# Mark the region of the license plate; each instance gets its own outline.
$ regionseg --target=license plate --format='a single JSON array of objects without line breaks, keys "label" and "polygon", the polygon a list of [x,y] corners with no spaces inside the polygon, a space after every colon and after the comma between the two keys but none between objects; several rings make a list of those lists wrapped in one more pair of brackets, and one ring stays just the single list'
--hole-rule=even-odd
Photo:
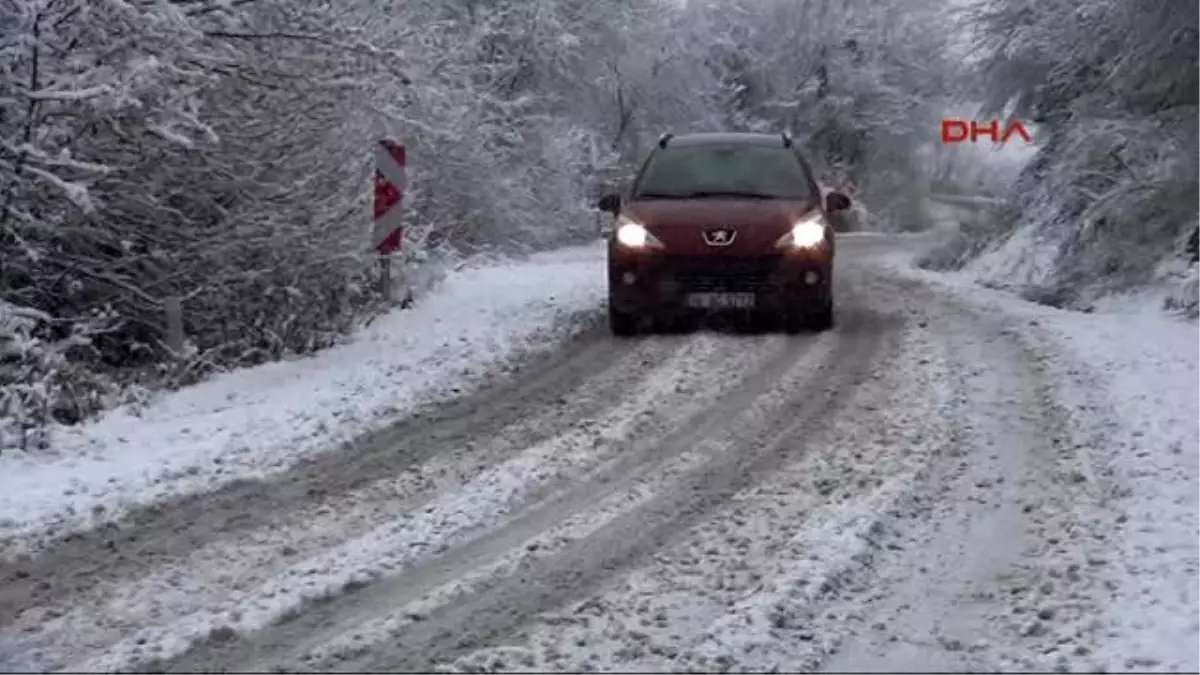
[{"label": "license plate", "polygon": [[755,307],[756,297],[754,293],[692,293],[687,296],[686,302],[690,308],[703,309],[746,309]]}]

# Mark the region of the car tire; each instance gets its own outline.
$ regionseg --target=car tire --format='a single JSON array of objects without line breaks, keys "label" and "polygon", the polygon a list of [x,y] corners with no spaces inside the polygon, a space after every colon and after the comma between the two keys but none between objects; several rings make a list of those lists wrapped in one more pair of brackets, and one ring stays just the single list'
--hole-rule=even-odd
[{"label": "car tire", "polygon": [[679,332],[682,325],[680,317],[670,313],[665,312],[652,314],[649,326],[649,332],[657,334],[673,334]]},{"label": "car tire", "polygon": [[793,305],[786,310],[782,318],[783,329],[785,333],[795,335],[806,331],[809,324],[809,314],[803,306]]},{"label": "car tire", "polygon": [[639,327],[639,316],[623,312],[613,309],[610,304],[608,315],[609,328],[612,334],[619,337],[627,337],[636,335]]},{"label": "car tire", "polygon": [[800,304],[790,307],[783,317],[784,331],[789,334],[797,334],[810,331],[821,332],[831,329],[834,324],[834,303],[830,300],[816,309],[806,304]]},{"label": "car tire", "polygon": [[810,326],[812,330],[820,332],[833,328],[834,324],[834,302],[831,298],[824,303],[820,309],[810,314]]},{"label": "car tire", "polygon": [[778,315],[767,312],[760,311],[751,314],[749,318],[749,329],[754,333],[760,333],[767,332],[778,329],[779,325]]}]

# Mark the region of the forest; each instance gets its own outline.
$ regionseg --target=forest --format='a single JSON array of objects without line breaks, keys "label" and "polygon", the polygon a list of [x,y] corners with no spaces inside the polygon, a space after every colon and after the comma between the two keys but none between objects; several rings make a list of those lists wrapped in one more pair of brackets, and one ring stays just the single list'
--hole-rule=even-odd
[{"label": "forest", "polygon": [[[1093,298],[1154,283],[1179,288],[1164,310],[1196,313],[1198,91],[1197,4],[1178,0],[685,0],[0,0],[0,425],[72,424],[101,410],[240,366],[304,355],[328,347],[389,308],[378,292],[376,258],[368,249],[373,142],[384,137],[401,139],[408,149],[405,266],[455,265],[479,256],[515,256],[596,239],[592,192],[598,177],[628,174],[663,131],[791,131],[807,149],[825,181],[853,195],[878,230],[921,229],[929,187],[1002,198],[1004,207],[924,262],[934,269],[957,269],[984,255],[999,255],[987,282],[1064,306],[1084,306]],[[951,112],[1029,123],[1037,148],[1019,164],[938,145],[939,122]],[[172,298],[181,305],[186,344],[173,349],[164,337],[164,318]]]}]

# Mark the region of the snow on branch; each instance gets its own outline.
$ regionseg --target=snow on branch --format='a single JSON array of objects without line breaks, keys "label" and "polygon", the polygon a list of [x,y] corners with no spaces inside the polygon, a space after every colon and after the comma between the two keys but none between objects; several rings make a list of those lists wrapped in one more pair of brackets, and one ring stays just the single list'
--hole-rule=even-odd
[{"label": "snow on branch", "polygon": [[111,87],[105,86],[97,86],[84,89],[72,90],[65,90],[61,89],[53,90],[43,90],[28,92],[25,96],[37,101],[80,101],[92,98],[96,98],[112,92]]},{"label": "snow on branch", "polygon": [[49,183],[73,204],[86,213],[90,214],[96,212],[96,207],[89,193],[87,186],[78,183],[65,180],[51,172],[38,167],[26,166],[25,171],[38,177]]},{"label": "snow on branch", "polygon": [[[373,259],[362,251],[369,220],[372,143],[387,136],[406,143],[412,168],[404,206],[411,260],[508,253],[594,239],[593,214],[587,208],[591,178],[604,170],[628,177],[662,129],[804,128],[818,158],[884,201],[895,197],[913,165],[908,129],[890,129],[920,115],[941,67],[938,31],[916,29],[929,24],[928,0],[847,3],[844,11],[818,15],[801,2],[770,0],[729,10],[728,3],[487,2],[461,13],[429,0],[350,3],[285,0],[180,0],[125,2],[43,2],[3,27],[0,91],[34,93],[7,96],[0,125],[0,256],[5,262],[0,299],[66,317],[110,316],[91,349],[68,352],[80,372],[114,367],[132,382],[184,384],[215,370],[320,349],[382,310]],[[199,357],[187,357],[162,349],[163,299],[181,297],[186,335]],[[849,50],[821,50],[828,34],[854,34],[865,54],[894,53],[862,62]],[[876,22],[874,3],[895,10],[893,20]]]}]

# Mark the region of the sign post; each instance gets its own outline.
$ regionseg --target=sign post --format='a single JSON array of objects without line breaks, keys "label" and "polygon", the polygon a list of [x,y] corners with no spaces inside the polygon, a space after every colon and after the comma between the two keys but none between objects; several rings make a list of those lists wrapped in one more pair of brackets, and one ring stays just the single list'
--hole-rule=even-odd
[{"label": "sign post", "polygon": [[402,249],[403,236],[401,202],[407,181],[405,147],[391,140],[384,139],[379,141],[375,153],[374,194],[374,225],[372,235],[372,245],[380,255],[382,294],[385,300],[390,303],[392,299],[391,266],[391,254]]}]

